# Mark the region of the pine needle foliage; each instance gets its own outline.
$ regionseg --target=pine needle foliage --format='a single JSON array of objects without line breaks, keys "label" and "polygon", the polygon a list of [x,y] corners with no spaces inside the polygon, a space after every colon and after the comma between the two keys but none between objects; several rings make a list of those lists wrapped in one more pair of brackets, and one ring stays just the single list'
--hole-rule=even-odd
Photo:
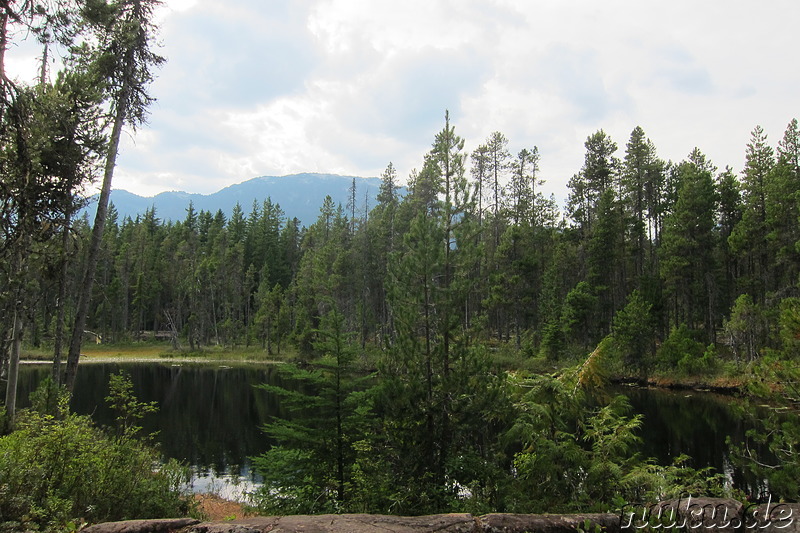
[{"label": "pine needle foliage", "polygon": [[343,316],[334,309],[322,317],[321,328],[314,333],[320,339],[313,346],[321,357],[305,367],[289,364],[281,365],[279,372],[287,386],[262,384],[257,387],[276,397],[285,415],[274,419],[264,425],[263,430],[275,444],[266,452],[253,460],[255,465],[264,478],[263,487],[254,495],[259,510],[266,513],[295,514],[309,514],[342,511],[347,508],[351,495],[356,457],[355,443],[361,440],[361,433],[366,426],[362,406],[363,389],[372,376],[357,375],[353,367],[356,352],[351,338],[345,333]]}]

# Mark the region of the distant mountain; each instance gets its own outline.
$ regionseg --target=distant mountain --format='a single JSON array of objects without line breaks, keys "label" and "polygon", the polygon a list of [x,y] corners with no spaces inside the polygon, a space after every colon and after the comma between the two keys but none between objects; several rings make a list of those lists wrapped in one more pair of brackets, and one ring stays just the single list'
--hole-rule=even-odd
[{"label": "distant mountain", "polygon": [[[273,203],[279,204],[287,218],[297,218],[302,225],[308,226],[316,221],[325,196],[330,195],[335,204],[347,205],[353,177],[329,174],[304,173],[284,176],[266,176],[254,178],[225,188],[215,193],[207,195],[182,192],[165,192],[152,197],[142,197],[124,190],[112,190],[110,198],[119,214],[120,221],[126,216],[134,218],[153,206],[159,219],[177,221],[185,219],[187,207],[191,201],[196,212],[204,210],[214,213],[219,209],[229,217],[235,205],[239,202],[246,217],[251,212],[254,200],[259,206],[269,197]],[[356,178],[357,212],[363,212],[365,196],[369,199],[369,209],[375,206],[381,180],[377,178]],[[87,213],[92,220],[96,210],[94,202],[87,207]]]}]

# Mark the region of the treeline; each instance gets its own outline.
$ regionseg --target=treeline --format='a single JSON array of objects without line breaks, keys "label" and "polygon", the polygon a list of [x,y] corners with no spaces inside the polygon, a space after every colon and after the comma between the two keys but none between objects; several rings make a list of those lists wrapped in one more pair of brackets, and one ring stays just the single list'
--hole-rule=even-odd
[{"label": "treeline", "polygon": [[[448,121],[419,169],[409,176],[407,195],[398,196],[396,171],[389,163],[375,207],[359,205],[355,181],[349,206],[336,206],[327,198],[315,223],[303,228],[271,201],[254,202],[247,213],[238,205],[230,216],[187,208],[185,220],[163,222],[154,211],[120,221],[113,208],[108,215],[87,328],[107,341],[138,339],[150,331],[169,331],[175,347],[194,349],[209,345],[261,345],[272,355],[292,346],[310,358],[322,316],[335,308],[363,347],[389,348],[399,341],[404,329],[427,348],[463,341],[503,344],[555,360],[585,355],[614,329],[628,369],[635,374],[659,366],[699,370],[719,358],[751,362],[771,350],[797,351],[798,304],[800,152],[797,120],[793,120],[775,149],[758,126],[746,148],[746,166],[739,176],[729,166],[720,172],[697,148],[681,163],[663,162],[641,128],[635,128],[621,155],[615,142],[601,130],[587,138],[585,164],[569,181],[570,194],[563,216],[552,197],[543,196],[536,147],[510,154],[506,137],[496,132],[470,155]],[[42,271],[29,323],[29,341],[36,344],[52,339],[59,291]],[[90,233],[84,221],[67,244],[77,254],[69,284],[79,284],[80,256]],[[397,321],[401,306],[413,305],[419,314],[412,323]]]}]

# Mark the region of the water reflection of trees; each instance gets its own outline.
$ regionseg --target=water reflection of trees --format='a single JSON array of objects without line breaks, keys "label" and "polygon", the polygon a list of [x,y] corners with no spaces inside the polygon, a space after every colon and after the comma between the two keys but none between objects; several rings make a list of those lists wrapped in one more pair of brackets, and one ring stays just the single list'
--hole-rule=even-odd
[{"label": "water reflection of trees", "polygon": [[[767,408],[753,405],[741,399],[712,393],[685,391],[670,391],[651,389],[625,389],[635,411],[644,415],[643,436],[643,454],[655,457],[660,464],[665,464],[684,453],[691,457],[690,465],[696,468],[711,466],[718,472],[728,474],[732,485],[748,494],[757,494],[765,489],[762,477],[733,457],[732,448],[736,448],[748,440],[747,433],[760,427],[760,420],[769,413]],[[760,450],[764,447],[750,439],[753,445]]]},{"label": "water reflection of trees", "polygon": [[[271,444],[259,427],[273,416],[285,417],[277,398],[253,386],[262,383],[283,384],[273,366],[223,368],[218,365],[172,365],[140,364],[96,364],[81,366],[72,407],[78,413],[91,414],[98,423],[110,425],[114,417],[105,404],[109,376],[122,366],[132,377],[135,393],[141,401],[157,401],[160,412],[143,420],[144,432],[157,433],[156,439],[165,455],[186,461],[201,471],[209,470],[215,473],[236,472],[249,463],[248,458],[263,453]],[[634,412],[644,414],[641,454],[665,465],[683,453],[691,456],[693,468],[713,467],[719,472],[730,471],[730,464],[736,466],[731,475],[735,485],[752,494],[760,490],[759,480],[775,469],[754,467],[732,457],[731,448],[747,444],[760,462],[771,462],[769,446],[790,446],[792,441],[761,442],[747,431],[762,427],[762,420],[769,421],[765,433],[795,435],[794,445],[796,450],[797,418],[775,422],[770,410],[729,397],[708,393],[626,388],[617,391],[628,395]],[[20,377],[21,403],[25,405],[27,396],[50,371],[46,365],[24,367]]]}]

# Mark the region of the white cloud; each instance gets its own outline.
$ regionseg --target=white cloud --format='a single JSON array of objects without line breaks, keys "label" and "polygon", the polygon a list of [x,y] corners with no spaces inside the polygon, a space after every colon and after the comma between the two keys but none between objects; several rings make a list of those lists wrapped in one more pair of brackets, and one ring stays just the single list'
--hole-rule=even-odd
[{"label": "white cloud", "polygon": [[682,160],[696,144],[720,167],[729,164],[740,169],[750,129],[761,122],[775,144],[798,107],[799,72],[794,67],[794,22],[800,14],[800,4],[785,0],[761,9],[742,1],[646,3],[577,1],[539,2],[456,0],[389,2],[342,0],[271,1],[235,0],[222,4],[205,0],[170,0],[163,21],[164,52],[169,59],[153,89],[160,102],[152,109],[151,129],[122,155],[116,187],[153,191],[159,187],[209,192],[256,175],[314,171],[376,176],[392,160],[402,176],[421,164],[447,109],[470,151],[496,130],[507,134],[512,152],[535,145],[540,147],[542,174],[551,190],[564,197],[566,180],[582,166],[585,137],[603,127],[623,150],[631,130],[641,124],[663,158]]},{"label": "white cloud", "polygon": [[167,0],[163,3],[167,8],[174,12],[183,12],[193,8],[198,5],[199,0]]},{"label": "white cloud", "polygon": [[357,0],[329,0],[319,2],[309,18],[309,29],[332,56],[357,53],[365,47],[371,47],[383,57],[433,48],[455,50],[471,44],[484,33],[484,29],[490,21],[479,17],[481,3],[463,0],[432,2],[428,0],[409,0],[401,2],[367,4]]}]

